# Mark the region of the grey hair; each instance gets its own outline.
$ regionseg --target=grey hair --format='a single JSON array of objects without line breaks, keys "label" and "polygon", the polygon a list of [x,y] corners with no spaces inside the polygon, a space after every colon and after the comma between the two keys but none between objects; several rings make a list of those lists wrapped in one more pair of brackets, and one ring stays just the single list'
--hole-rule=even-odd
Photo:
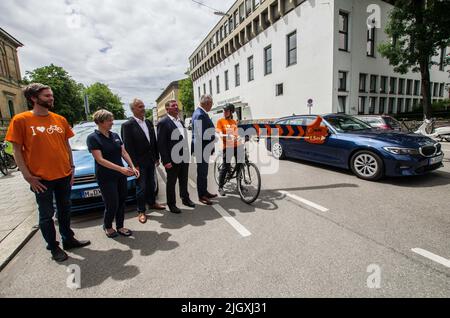
[{"label": "grey hair", "polygon": [[130,104],[130,109],[133,110],[133,109],[137,104],[142,103],[143,103],[143,101],[137,98],[134,98],[132,102]]},{"label": "grey hair", "polygon": [[208,94],[206,94],[202,96],[200,100],[200,105],[206,105],[209,101],[212,102],[213,100],[212,96]]},{"label": "grey hair", "polygon": [[110,119],[113,119],[114,117],[112,113],[104,109],[101,109],[99,110],[93,114],[93,119],[96,124],[99,124],[104,122]]}]

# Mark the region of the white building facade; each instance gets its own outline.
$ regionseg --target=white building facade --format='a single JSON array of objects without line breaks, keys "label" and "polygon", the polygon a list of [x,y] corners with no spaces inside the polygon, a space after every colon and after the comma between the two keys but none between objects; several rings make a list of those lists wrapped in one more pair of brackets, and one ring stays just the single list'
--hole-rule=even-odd
[{"label": "white building facade", "polygon": [[[420,74],[411,72],[403,75],[394,72],[387,59],[382,58],[376,49],[381,42],[388,41],[384,31],[392,5],[387,1],[371,0],[237,0],[189,58],[196,106],[202,94],[212,94],[215,102],[213,112],[220,113],[222,106],[230,101],[238,107],[238,117],[243,120],[276,118],[296,114],[306,114],[310,111],[307,105],[309,99],[313,100],[312,113],[319,114],[333,113],[364,114],[401,113],[411,111],[421,100]],[[449,98],[449,67],[432,66],[431,75],[433,101]],[[367,21],[372,12],[367,12],[368,6],[374,4],[380,9],[381,27],[368,30]],[[435,58],[438,64],[450,50],[446,47]]]}]

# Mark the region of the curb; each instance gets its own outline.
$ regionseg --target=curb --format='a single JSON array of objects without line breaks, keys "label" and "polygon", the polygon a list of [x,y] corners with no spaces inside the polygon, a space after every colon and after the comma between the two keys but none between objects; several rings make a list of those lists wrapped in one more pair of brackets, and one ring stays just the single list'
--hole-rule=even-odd
[{"label": "curb", "polygon": [[37,211],[36,211],[26,219],[16,228],[1,242],[0,247],[0,271],[2,271],[9,263],[20,251],[25,245],[34,235],[39,229],[36,225],[37,215]]}]

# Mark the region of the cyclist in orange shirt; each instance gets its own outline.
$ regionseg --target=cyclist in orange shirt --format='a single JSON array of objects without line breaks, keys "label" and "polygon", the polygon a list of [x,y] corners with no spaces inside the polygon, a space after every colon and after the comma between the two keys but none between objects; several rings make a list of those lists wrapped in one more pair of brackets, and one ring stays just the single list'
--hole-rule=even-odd
[{"label": "cyclist in orange shirt", "polygon": [[219,179],[219,192],[221,196],[226,196],[225,192],[223,188],[225,184],[225,178],[227,174],[231,171],[231,162],[234,155],[237,161],[242,156],[238,155],[242,152],[238,150],[242,145],[238,140],[239,135],[238,130],[237,122],[233,118],[233,114],[235,111],[235,106],[232,104],[226,104],[224,108],[224,118],[219,119],[216,126],[216,131],[220,134],[222,138],[223,156],[223,167],[220,172]]}]

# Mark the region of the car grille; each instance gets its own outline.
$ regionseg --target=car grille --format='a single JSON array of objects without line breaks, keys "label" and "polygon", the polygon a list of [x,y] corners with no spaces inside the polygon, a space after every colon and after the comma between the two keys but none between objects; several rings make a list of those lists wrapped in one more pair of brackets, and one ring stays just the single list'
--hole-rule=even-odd
[{"label": "car grille", "polygon": [[74,184],[77,185],[87,184],[91,183],[95,183],[97,182],[96,178],[94,174],[90,175],[88,175],[77,177],[75,177]]},{"label": "car grille", "polygon": [[420,148],[420,152],[423,156],[428,157],[432,157],[440,153],[441,151],[441,145],[439,144],[434,144],[436,145],[431,145],[422,147]]}]

